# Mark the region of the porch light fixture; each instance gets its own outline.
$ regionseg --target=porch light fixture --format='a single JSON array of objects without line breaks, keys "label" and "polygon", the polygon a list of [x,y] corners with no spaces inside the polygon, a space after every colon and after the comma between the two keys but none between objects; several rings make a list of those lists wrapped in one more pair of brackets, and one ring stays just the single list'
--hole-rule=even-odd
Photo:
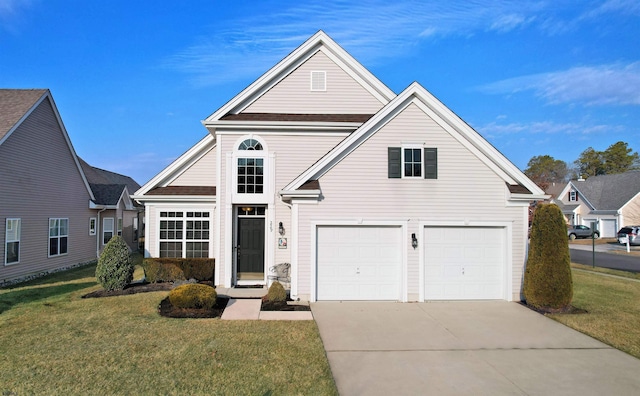
[{"label": "porch light fixture", "polygon": [[414,233],[412,233],[411,238],[412,239],[411,244],[414,249],[417,248],[418,244],[418,239],[417,241],[416,234]]},{"label": "porch light fixture", "polygon": [[285,231],[284,229],[283,222],[279,222],[279,224],[278,231],[281,236],[284,235]]},{"label": "porch light fixture", "polygon": [[241,207],[241,210],[245,212],[252,212],[254,208],[252,207]]}]

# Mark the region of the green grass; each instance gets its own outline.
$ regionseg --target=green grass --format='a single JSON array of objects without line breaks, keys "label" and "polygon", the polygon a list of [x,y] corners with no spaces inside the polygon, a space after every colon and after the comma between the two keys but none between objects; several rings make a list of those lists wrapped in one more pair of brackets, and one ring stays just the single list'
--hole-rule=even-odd
[{"label": "green grass", "polygon": [[283,394],[337,394],[315,321],[222,321],[218,319],[172,319],[159,316],[155,309],[168,292],[158,292],[97,299],[81,299],[82,295],[99,288],[94,277],[95,266],[88,266],[0,290],[0,394],[143,394],[191,395],[196,394],[272,395]]},{"label": "green grass", "polygon": [[[566,325],[636,357],[640,358],[640,282],[634,281],[635,274],[626,273],[630,279],[606,276],[597,273],[573,270],[574,293],[572,306],[589,311],[585,314],[556,314],[548,316]],[[620,276],[625,273],[621,271],[615,271],[614,275]],[[605,272],[611,274],[611,270]]]}]

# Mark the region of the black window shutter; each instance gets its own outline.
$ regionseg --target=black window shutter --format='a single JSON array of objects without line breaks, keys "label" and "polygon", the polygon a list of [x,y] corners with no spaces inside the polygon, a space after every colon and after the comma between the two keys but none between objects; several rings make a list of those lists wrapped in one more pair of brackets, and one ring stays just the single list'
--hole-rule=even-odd
[{"label": "black window shutter", "polygon": [[388,178],[401,178],[401,171],[402,167],[401,160],[401,147],[388,147]]},{"label": "black window shutter", "polygon": [[424,148],[424,160],[425,170],[424,175],[425,179],[438,179],[437,156],[437,148]]}]

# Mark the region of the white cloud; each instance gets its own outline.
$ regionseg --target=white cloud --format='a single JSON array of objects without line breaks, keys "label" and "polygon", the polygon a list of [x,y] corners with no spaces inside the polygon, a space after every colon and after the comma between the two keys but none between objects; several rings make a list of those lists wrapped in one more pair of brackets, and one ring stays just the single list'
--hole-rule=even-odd
[{"label": "white cloud", "polygon": [[486,138],[491,139],[515,135],[528,136],[538,142],[543,141],[541,136],[548,135],[573,135],[576,139],[580,139],[596,135],[603,135],[613,133],[620,133],[627,129],[623,126],[617,125],[595,124],[588,122],[558,123],[551,121],[537,121],[528,123],[511,123],[505,124],[498,122],[492,122],[476,128],[479,133]]},{"label": "white cloud", "polygon": [[581,66],[562,71],[537,74],[517,77],[496,82],[479,87],[480,91],[492,94],[513,94],[525,91],[532,91],[534,95],[551,104],[569,103],[574,104],[578,103],[586,105],[640,105],[640,61],[625,64],[621,63],[593,66]]}]

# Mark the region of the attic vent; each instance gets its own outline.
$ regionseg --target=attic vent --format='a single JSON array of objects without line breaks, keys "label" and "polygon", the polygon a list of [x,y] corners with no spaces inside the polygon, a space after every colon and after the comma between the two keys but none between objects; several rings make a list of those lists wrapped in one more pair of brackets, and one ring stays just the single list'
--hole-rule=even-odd
[{"label": "attic vent", "polygon": [[311,91],[326,91],[326,71],[311,71]]}]

